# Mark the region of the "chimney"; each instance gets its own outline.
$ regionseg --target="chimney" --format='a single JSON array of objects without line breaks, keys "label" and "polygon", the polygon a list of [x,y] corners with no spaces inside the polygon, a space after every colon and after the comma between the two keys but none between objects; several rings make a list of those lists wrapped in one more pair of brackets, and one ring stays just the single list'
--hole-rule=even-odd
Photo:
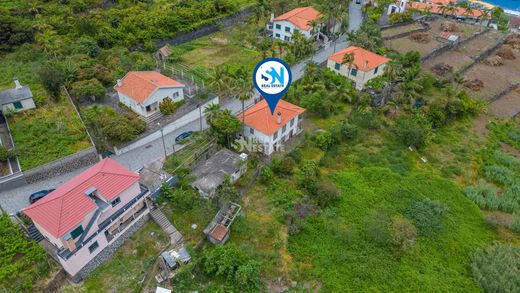
[{"label": "chimney", "polygon": [[365,62],[365,68],[368,68],[368,63],[369,63],[367,59]]},{"label": "chimney", "polygon": [[273,22],[274,18],[274,13],[271,13],[270,16],[270,22]]},{"label": "chimney", "polygon": [[15,88],[17,89],[21,89],[22,87],[17,77],[15,77],[14,80],[15,84]]},{"label": "chimney", "polygon": [[281,123],[281,112],[278,112],[277,115],[276,119],[276,123],[279,124]]},{"label": "chimney", "polygon": [[124,84],[123,83],[121,79],[118,79],[117,82],[117,86],[120,87]]}]

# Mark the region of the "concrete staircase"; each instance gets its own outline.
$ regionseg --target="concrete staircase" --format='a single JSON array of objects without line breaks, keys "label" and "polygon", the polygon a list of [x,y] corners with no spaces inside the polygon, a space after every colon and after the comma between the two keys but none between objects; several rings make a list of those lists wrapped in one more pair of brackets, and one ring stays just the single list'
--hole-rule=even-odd
[{"label": "concrete staircase", "polygon": [[38,242],[42,241],[44,238],[42,235],[35,226],[36,225],[32,224],[28,226],[27,227],[27,231],[29,235],[30,238],[35,241]]},{"label": "concrete staircase", "polygon": [[140,117],[147,125],[151,125],[152,124],[157,120],[164,116],[160,111],[158,111],[153,114],[147,117]]},{"label": "concrete staircase", "polygon": [[157,208],[153,208],[150,212],[150,214],[152,218],[170,237],[170,242],[175,246],[181,246],[183,243],[184,239],[180,232],[172,225],[164,214],[161,210]]}]

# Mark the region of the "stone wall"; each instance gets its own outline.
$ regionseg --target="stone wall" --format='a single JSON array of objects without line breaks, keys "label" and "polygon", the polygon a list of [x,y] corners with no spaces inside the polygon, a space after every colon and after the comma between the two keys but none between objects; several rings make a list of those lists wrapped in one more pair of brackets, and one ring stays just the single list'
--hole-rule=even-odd
[{"label": "stone wall", "polygon": [[105,261],[109,259],[116,250],[140,228],[144,225],[149,218],[149,213],[147,213],[138,220],[124,232],[115,240],[111,244],[105,248],[93,259],[75,275],[71,277],[72,281],[77,283],[80,282]]},{"label": "stone wall", "polygon": [[172,45],[177,45],[188,42],[193,40],[210,34],[219,31],[223,27],[228,27],[236,23],[244,21],[253,11],[255,7],[249,7],[235,14],[216,20],[210,24],[201,27],[194,31],[182,33],[177,34],[174,38],[168,39],[159,40],[155,42],[155,45],[160,48],[167,44]]},{"label": "stone wall", "polygon": [[482,31],[475,34],[459,42],[454,45],[448,44],[444,46],[438,48],[426,55],[421,58],[421,61],[424,62],[428,60],[432,59],[442,54],[468,42],[473,39],[489,31],[489,28],[487,28]]},{"label": "stone wall", "polygon": [[424,27],[422,28],[413,30],[390,36],[386,37],[383,37],[384,40],[390,40],[402,38],[410,35],[417,32],[425,32],[430,30],[431,28],[431,27],[428,23],[420,21],[419,23]]},{"label": "stone wall", "polygon": [[96,148],[93,146],[87,149],[60,159],[35,168],[27,171],[23,172],[26,180],[29,184],[51,178],[85,167],[89,166],[99,161],[99,156],[97,153]]},{"label": "stone wall", "polygon": [[504,36],[493,46],[487,49],[483,52],[473,59],[472,63],[471,63],[460,70],[458,72],[459,74],[463,74],[475,65],[481,62],[485,59],[489,57],[493,52],[503,45],[506,39],[506,36]]}]

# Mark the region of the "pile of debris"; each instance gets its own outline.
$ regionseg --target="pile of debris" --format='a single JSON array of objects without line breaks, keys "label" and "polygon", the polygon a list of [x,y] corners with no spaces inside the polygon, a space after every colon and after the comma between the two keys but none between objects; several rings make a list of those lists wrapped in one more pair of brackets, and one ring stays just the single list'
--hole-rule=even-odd
[{"label": "pile of debris", "polygon": [[502,57],[503,59],[512,60],[516,59],[515,53],[512,46],[508,45],[503,45],[497,50],[496,55]]},{"label": "pile of debris", "polygon": [[430,36],[428,33],[424,32],[415,32],[411,34],[409,38],[414,41],[420,43],[428,43],[430,40]]},{"label": "pile of debris", "polygon": [[450,65],[445,63],[439,63],[435,65],[434,65],[431,70],[436,74],[440,76],[444,76],[445,74],[450,72],[453,70],[453,66]]},{"label": "pile of debris", "polygon": [[453,22],[449,21],[445,21],[441,23],[440,28],[442,31],[447,32],[453,32],[457,31],[457,25]]},{"label": "pile of debris", "polygon": [[473,79],[465,82],[464,85],[465,87],[470,89],[473,91],[480,91],[484,86],[484,82],[478,79]]},{"label": "pile of debris", "polygon": [[506,44],[510,46],[515,49],[520,49],[520,34],[511,34],[506,38],[505,43]]},{"label": "pile of debris", "polygon": [[483,61],[484,64],[491,66],[500,66],[504,64],[503,59],[503,58],[497,55],[493,56],[492,56]]}]

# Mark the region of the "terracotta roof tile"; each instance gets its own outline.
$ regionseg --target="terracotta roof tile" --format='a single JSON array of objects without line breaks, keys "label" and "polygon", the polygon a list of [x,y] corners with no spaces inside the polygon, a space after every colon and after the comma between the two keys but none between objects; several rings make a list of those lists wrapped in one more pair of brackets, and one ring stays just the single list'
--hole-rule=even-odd
[{"label": "terracotta roof tile", "polygon": [[52,235],[58,238],[64,235],[83,221],[86,216],[98,207],[84,192],[93,187],[108,201],[115,199],[119,194],[135,183],[139,181],[140,176],[124,167],[110,158],[106,158],[91,167],[72,179],[68,181],[46,196],[23,210],[26,215]]},{"label": "terracotta roof tile", "polygon": [[165,87],[184,87],[184,84],[170,78],[154,71],[129,71],[121,80],[123,86],[114,85],[114,89],[119,92],[140,103],[144,103],[149,96],[158,88]]},{"label": "terracotta roof tile", "polygon": [[[442,5],[432,4],[430,3],[414,2],[409,3],[409,4],[411,8],[419,10],[425,10],[429,8],[431,13],[442,14],[442,8],[441,10]],[[473,9],[469,15],[465,9],[460,7],[456,7],[456,11],[452,13],[447,11],[445,12],[447,15],[464,16],[470,16],[476,18],[480,18],[483,14],[482,10],[477,9]]]},{"label": "terracotta roof tile", "polygon": [[[305,109],[283,100],[279,101],[273,115],[272,115],[267,103],[265,100],[261,100],[260,102],[245,111],[245,124],[250,127],[269,135],[272,134],[282,127],[292,119],[298,115],[303,113]],[[281,123],[276,123],[277,113],[281,113]],[[242,116],[241,114],[237,117],[242,121]]]},{"label": "terracotta roof tile", "polygon": [[353,67],[359,70],[364,71],[368,71],[372,69],[390,61],[390,59],[359,47],[354,46],[350,46],[328,57],[329,59],[334,61],[338,63],[342,63],[343,58],[346,54],[353,53],[354,57]]},{"label": "terracotta roof tile", "polygon": [[313,20],[320,19],[322,15],[320,12],[309,6],[310,7],[303,7],[294,9],[277,17],[272,20],[275,21],[280,21],[284,20],[288,21],[292,23],[299,28],[306,31],[312,27],[308,24]]}]

